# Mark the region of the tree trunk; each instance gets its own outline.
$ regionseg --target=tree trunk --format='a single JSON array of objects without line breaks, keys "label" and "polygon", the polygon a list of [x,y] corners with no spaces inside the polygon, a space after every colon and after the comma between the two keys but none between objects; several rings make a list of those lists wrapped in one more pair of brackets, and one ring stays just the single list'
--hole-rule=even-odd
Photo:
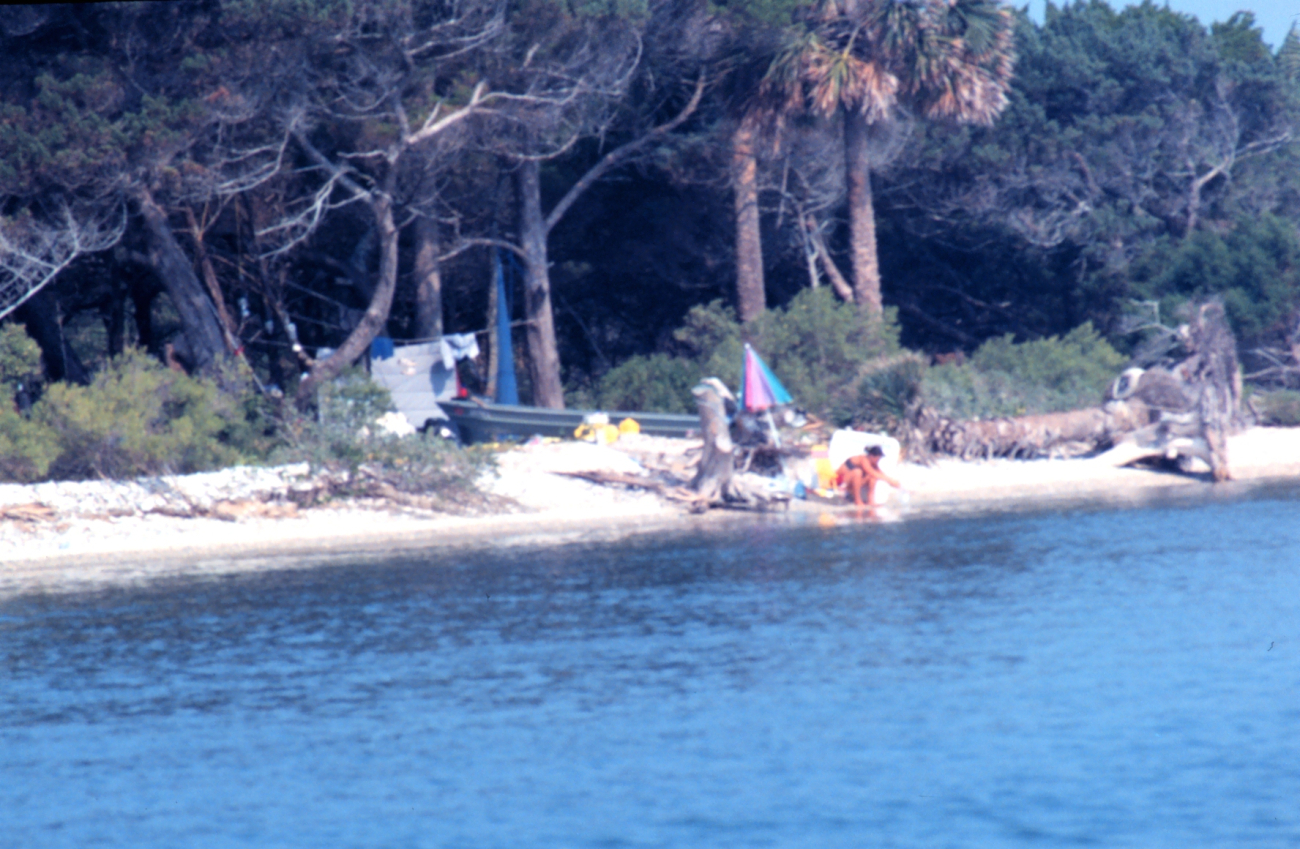
[{"label": "tree trunk", "polygon": [[415,222],[416,249],[414,265],[416,312],[415,336],[419,339],[433,339],[441,336],[443,332],[442,305],[442,286],[439,265],[437,259],[439,252],[439,238],[437,222],[427,217],[418,217]]},{"label": "tree trunk", "polygon": [[[850,303],[854,303],[854,292],[832,259],[821,235],[812,219],[808,218],[805,223],[814,252],[816,260],[819,260],[825,271],[835,293],[843,300]],[[815,270],[810,270],[810,276],[815,274]],[[809,262],[814,262],[814,258],[810,257]]]},{"label": "tree trunk", "polygon": [[1242,383],[1236,351],[1237,344],[1226,318],[1222,301],[1213,300],[1198,307],[1189,323],[1188,344],[1194,355],[1183,364],[1189,381],[1200,388],[1197,407],[1202,436],[1208,447],[1213,478],[1217,483],[1230,479],[1226,441],[1228,435],[1240,426]]},{"label": "tree trunk", "polygon": [[961,421],[938,419],[922,424],[928,436],[928,448],[936,452],[966,459],[985,459],[995,457],[1030,459],[1056,454],[1073,455],[1089,453],[1123,435],[1147,425],[1149,410],[1140,402],[1132,404],[1119,404],[1106,408],[1091,408],[1066,412],[987,420]]},{"label": "tree trunk", "polygon": [[207,252],[204,242],[204,231],[199,226],[192,209],[186,205],[185,211],[191,237],[195,244],[196,253],[207,289],[217,312],[227,352],[233,354],[241,348],[237,333],[238,328],[228,312],[212,262]]},{"label": "tree trunk", "polygon": [[134,308],[134,320],[137,330],[137,342],[152,356],[161,357],[162,353],[161,340],[157,339],[152,320],[152,306],[159,292],[154,281],[142,275],[137,277],[129,283],[129,292]]},{"label": "tree trunk", "polygon": [[391,198],[386,195],[376,195],[370,205],[375,215],[380,254],[378,277],[369,306],[341,346],[326,359],[316,362],[309,373],[298,386],[296,401],[300,409],[312,404],[318,385],[333,379],[366,351],[372,341],[384,328],[388,320],[396,287],[398,258],[398,229],[394,221]]},{"label": "tree trunk", "polygon": [[732,177],[734,193],[736,236],[736,285],[738,314],[742,323],[751,321],[763,312],[766,306],[757,181],[757,160],[754,148],[755,132],[753,127],[743,121],[732,136]]},{"label": "tree trunk", "polygon": [[57,298],[49,287],[42,287],[18,308],[17,315],[23,321],[28,334],[41,349],[44,375],[49,382],[64,381],[84,385],[90,384],[90,376],[72,349],[68,346],[63,331]]},{"label": "tree trunk", "polygon": [[882,303],[875,219],[870,176],[869,146],[870,127],[865,116],[855,110],[844,114],[845,157],[850,229],[850,249],[852,261],[854,300],[870,313],[878,315],[882,313]]},{"label": "tree trunk", "polygon": [[499,320],[498,310],[506,308],[500,301],[497,280],[499,260],[498,249],[494,247],[492,251],[492,259],[489,264],[490,276],[487,317],[488,342],[487,355],[487,369],[488,373],[486,393],[489,400],[495,401],[498,396],[498,385],[501,351],[501,340],[499,330]]},{"label": "tree trunk", "polygon": [[522,162],[517,173],[520,208],[521,243],[525,256],[526,276],[525,295],[526,335],[529,353],[529,368],[535,406],[554,409],[564,409],[563,390],[560,375],[560,365],[551,298],[547,252],[547,228],[541,211],[539,165],[534,159]]},{"label": "tree trunk", "polygon": [[145,242],[149,261],[171,300],[181,321],[185,345],[182,353],[188,367],[195,372],[206,372],[225,354],[226,346],[215,309],[203,285],[196,276],[192,265],[180,247],[169,225],[166,214],[155,202],[148,190],[142,189],[136,194],[144,224]]},{"label": "tree trunk", "polygon": [[107,340],[108,353],[110,357],[117,357],[125,351],[126,307],[127,292],[119,273],[119,269],[115,268],[110,284],[111,300],[106,318]]}]

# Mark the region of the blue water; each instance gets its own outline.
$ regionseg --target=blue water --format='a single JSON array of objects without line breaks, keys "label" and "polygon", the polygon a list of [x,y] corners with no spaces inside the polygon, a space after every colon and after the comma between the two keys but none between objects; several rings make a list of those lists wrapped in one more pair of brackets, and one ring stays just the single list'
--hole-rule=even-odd
[{"label": "blue water", "polygon": [[171,580],[86,594],[36,594],[0,602],[0,847],[661,847],[1300,846],[1300,490],[1269,489],[1126,510],[1090,507],[819,527],[790,518],[581,546],[410,552],[392,560],[218,578]]}]

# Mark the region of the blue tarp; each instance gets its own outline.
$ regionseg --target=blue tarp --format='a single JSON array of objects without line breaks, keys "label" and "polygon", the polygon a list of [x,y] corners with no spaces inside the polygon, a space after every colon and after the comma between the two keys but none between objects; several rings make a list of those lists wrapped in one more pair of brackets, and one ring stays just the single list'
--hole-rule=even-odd
[{"label": "blue tarp", "polygon": [[506,284],[504,264],[501,260],[501,250],[499,249],[495,260],[496,270],[497,302],[497,329],[499,354],[497,368],[496,404],[519,405],[519,399],[516,378],[511,331],[511,305],[509,295],[509,288]]}]

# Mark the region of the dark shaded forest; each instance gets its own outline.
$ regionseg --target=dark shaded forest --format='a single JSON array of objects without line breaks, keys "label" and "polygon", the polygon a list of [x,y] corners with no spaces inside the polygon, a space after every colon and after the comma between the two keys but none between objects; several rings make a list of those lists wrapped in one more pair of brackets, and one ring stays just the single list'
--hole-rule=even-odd
[{"label": "dark shaded forest", "polygon": [[[376,335],[417,341],[495,327],[497,310],[510,310],[524,402],[554,407],[601,398],[608,374],[631,358],[681,354],[689,314],[716,301],[743,329],[812,288],[830,292],[865,323],[886,321],[906,348],[951,359],[1008,334],[1020,342],[1062,335],[1088,322],[1122,353],[1141,343],[1140,328],[1172,322],[1182,303],[1222,297],[1250,380],[1296,386],[1300,333],[1300,204],[1295,133],[1300,114],[1300,40],[1294,32],[1273,52],[1247,12],[1208,26],[1150,2],[1117,11],[1100,0],[1048,7],[1044,24],[992,0],[202,0],[0,7],[0,319],[21,324],[40,347],[44,382],[87,383],[108,359],[134,346],[189,374],[209,374],[227,359],[246,360],[259,384],[310,406],[318,388],[365,354]],[[494,334],[483,332],[484,361],[466,383],[488,394],[500,349]],[[496,302],[498,269],[507,283],[507,303]]]}]

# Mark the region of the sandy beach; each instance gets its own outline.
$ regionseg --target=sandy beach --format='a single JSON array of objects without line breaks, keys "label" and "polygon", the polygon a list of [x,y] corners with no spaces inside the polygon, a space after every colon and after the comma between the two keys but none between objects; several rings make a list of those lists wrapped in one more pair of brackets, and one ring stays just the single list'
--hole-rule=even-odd
[{"label": "sandy beach", "polygon": [[[0,596],[32,591],[76,589],[176,575],[224,574],[275,567],[309,566],[343,558],[388,557],[404,551],[451,552],[464,546],[521,545],[618,538],[633,534],[754,521],[753,514],[718,510],[691,516],[683,505],[639,489],[591,483],[562,473],[596,471],[638,474],[650,460],[669,458],[685,446],[644,438],[609,447],[580,442],[556,442],[520,447],[500,455],[496,469],[480,482],[501,507],[474,515],[448,515],[362,502],[342,502],[300,510],[289,504],[241,513],[227,508],[232,486],[242,497],[255,499],[306,470],[237,470],[124,484],[100,482],[0,486]],[[993,460],[970,462],[944,458],[927,467],[903,462],[893,471],[908,491],[893,496],[882,513],[889,518],[1090,500],[1137,506],[1158,492],[1209,490],[1208,476],[1113,466],[1099,459]],[[1300,479],[1300,429],[1255,428],[1230,438],[1229,453],[1234,482]],[[845,505],[795,501],[786,515],[805,522],[811,512],[824,521],[852,520],[854,509]],[[179,500],[190,505],[214,505],[203,518],[182,517],[170,505]]]}]

